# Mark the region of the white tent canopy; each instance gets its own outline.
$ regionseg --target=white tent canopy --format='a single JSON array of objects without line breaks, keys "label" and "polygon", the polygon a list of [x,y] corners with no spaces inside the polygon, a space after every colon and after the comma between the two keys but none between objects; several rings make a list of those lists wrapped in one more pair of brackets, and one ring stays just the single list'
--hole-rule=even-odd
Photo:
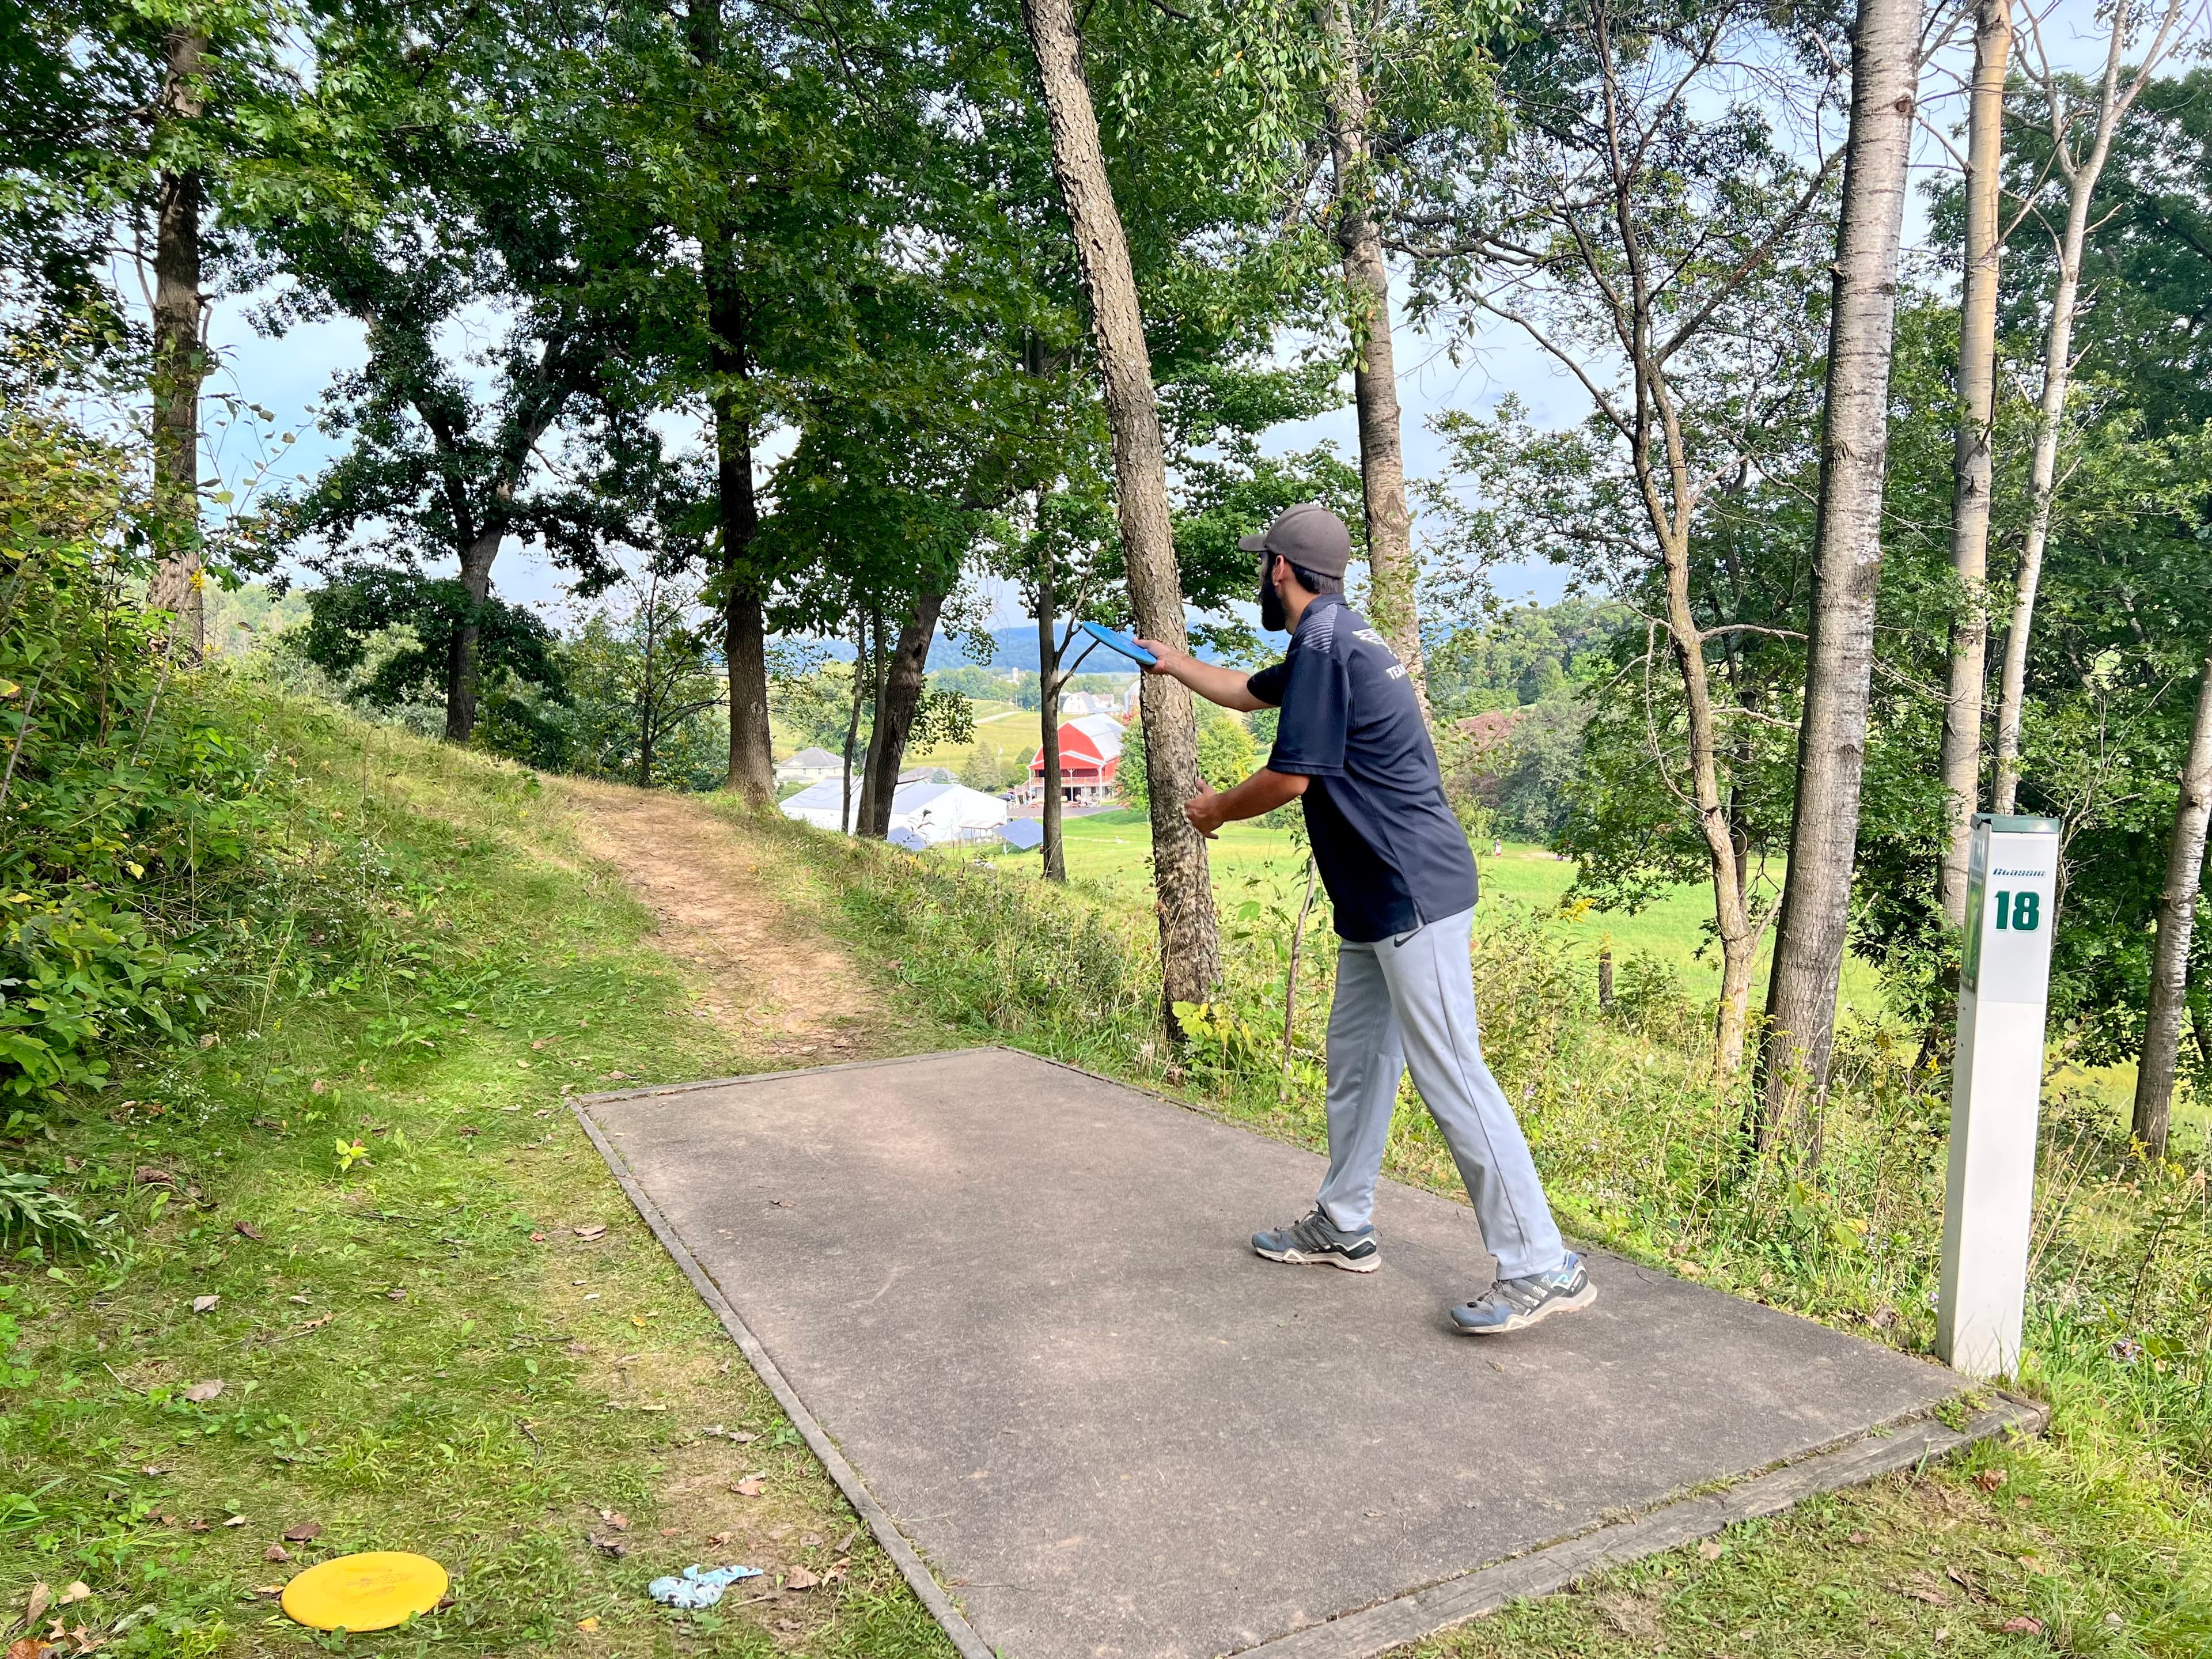
[{"label": "white tent canopy", "polygon": [[[954,783],[914,782],[900,785],[894,793],[889,830],[908,830],[927,843],[985,839],[1009,817],[1005,800]],[[841,823],[842,779],[818,782],[781,803],[781,809],[787,817],[824,829],[851,830],[859,813],[859,779],[854,778],[849,819]]]}]

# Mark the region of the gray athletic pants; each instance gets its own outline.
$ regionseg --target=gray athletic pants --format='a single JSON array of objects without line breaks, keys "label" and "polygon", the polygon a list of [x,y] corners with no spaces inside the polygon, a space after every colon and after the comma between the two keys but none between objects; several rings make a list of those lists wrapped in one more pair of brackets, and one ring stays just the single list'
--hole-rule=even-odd
[{"label": "gray athletic pants", "polygon": [[1480,1052],[1469,953],[1472,908],[1398,937],[1370,943],[1340,940],[1336,986],[1328,1034],[1327,1118],[1331,1163],[1317,1200],[1337,1227],[1353,1231],[1369,1224],[1401,1077],[1409,1065],[1419,1096],[1442,1131],[1470,1195],[1484,1242],[1498,1260],[1501,1279],[1548,1271],[1560,1263],[1565,1252],[1519,1124]]}]

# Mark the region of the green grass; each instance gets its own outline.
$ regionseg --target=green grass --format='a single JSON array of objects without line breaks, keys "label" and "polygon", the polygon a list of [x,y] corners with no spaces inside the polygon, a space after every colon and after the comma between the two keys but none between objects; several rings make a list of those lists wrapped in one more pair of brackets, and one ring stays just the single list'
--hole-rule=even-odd
[{"label": "green grass", "polygon": [[[1618,969],[1641,953],[1680,975],[1690,995],[1706,1000],[1718,994],[1718,957],[1705,938],[1712,911],[1709,888],[1685,884],[1632,915],[1578,907],[1562,917],[1558,936],[1594,963],[1598,950],[1610,946]],[[1065,830],[1068,872],[1122,900],[1150,908],[1149,827],[1145,813],[1124,811],[1068,819]],[[1217,890],[1224,901],[1236,901],[1256,884],[1278,890],[1301,880],[1305,855],[1289,825],[1238,823],[1225,826],[1209,850]],[[1498,855],[1477,849],[1482,896],[1492,905],[1505,899],[1547,915],[1556,914],[1576,874],[1576,865],[1531,843],[1508,842]],[[1847,959],[1842,990],[1844,1005],[1863,1013],[1877,1013],[1884,1005],[1879,973],[1856,957]],[[1771,954],[1771,933],[1754,965],[1754,1002],[1761,1000]]]},{"label": "green grass", "polygon": [[[118,1261],[16,1257],[0,1288],[25,1334],[0,1430],[0,1587],[19,1609],[34,1579],[94,1592],[66,1612],[125,1656],[295,1653],[316,1644],[257,1590],[341,1551],[393,1547],[431,1553],[454,1574],[454,1605],[409,1631],[328,1645],[381,1653],[938,1655],[950,1650],[865,1534],[838,1554],[856,1524],[820,1468],[627,1203],[562,1103],[567,1092],[741,1071],[757,1063],[694,1012],[690,988],[648,944],[653,919],[575,853],[550,794],[519,769],[272,703],[261,737],[301,770],[295,836],[260,890],[239,895],[234,923],[271,941],[264,977],[209,1048],[137,1056],[112,1091],[15,1153],[45,1164],[127,1246]],[[659,1612],[642,1594],[647,1578],[699,1560],[829,1571],[850,1563],[830,1586],[693,1620]],[[762,1498],[733,1496],[730,1482],[755,1471],[768,1477]],[[717,1424],[759,1437],[744,1446],[701,1431]],[[183,1391],[216,1378],[222,1393],[195,1405]],[[313,1542],[282,1544],[288,1528],[320,1524]],[[342,1170],[341,1143],[366,1153]]]}]

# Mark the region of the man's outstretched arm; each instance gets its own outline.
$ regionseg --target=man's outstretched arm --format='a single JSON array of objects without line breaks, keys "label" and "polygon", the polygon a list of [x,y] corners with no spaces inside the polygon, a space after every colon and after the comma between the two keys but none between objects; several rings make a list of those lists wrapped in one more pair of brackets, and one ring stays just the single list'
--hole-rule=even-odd
[{"label": "man's outstretched arm", "polygon": [[1202,662],[1188,653],[1152,641],[1140,640],[1137,642],[1155,655],[1158,662],[1144,672],[1167,675],[1178,679],[1195,693],[1224,708],[1240,712],[1251,712],[1270,706],[1251,694],[1243,671]]},{"label": "man's outstretched arm", "polygon": [[1261,769],[1226,792],[1217,793],[1201,781],[1201,793],[1185,804],[1186,817],[1198,833],[1210,836],[1224,823],[1258,817],[1304,794],[1310,781],[1308,776]]}]

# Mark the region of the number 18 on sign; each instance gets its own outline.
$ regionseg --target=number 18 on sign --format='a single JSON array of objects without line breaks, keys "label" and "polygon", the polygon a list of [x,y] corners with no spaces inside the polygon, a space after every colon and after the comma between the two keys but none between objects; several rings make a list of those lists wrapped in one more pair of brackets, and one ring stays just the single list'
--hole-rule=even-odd
[{"label": "number 18 on sign", "polygon": [[2026,1288],[2060,825],[2055,818],[1977,814],[1973,821],[1959,1010],[1936,1348],[1940,1356],[1964,1374],[1984,1378],[2010,1376],[2018,1366]]}]

